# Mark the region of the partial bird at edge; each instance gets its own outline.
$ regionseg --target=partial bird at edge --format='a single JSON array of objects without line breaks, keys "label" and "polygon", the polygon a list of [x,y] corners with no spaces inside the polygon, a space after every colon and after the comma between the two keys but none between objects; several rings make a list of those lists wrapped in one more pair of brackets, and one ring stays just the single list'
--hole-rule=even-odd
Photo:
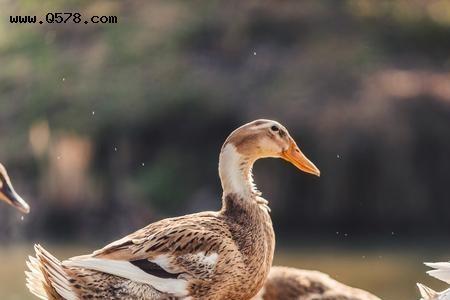
[{"label": "partial bird at edge", "polygon": [[[427,274],[435,278],[450,284],[450,262],[439,262],[435,263],[423,263],[427,266],[433,268],[433,270],[427,271]],[[441,292],[438,292],[420,283],[417,283],[418,288],[422,298],[422,300],[450,300],[450,288],[445,290]]]},{"label": "partial bird at edge", "polygon": [[30,212],[30,207],[14,189],[5,167],[0,163],[0,200],[5,202],[14,207],[21,212],[27,214]]}]

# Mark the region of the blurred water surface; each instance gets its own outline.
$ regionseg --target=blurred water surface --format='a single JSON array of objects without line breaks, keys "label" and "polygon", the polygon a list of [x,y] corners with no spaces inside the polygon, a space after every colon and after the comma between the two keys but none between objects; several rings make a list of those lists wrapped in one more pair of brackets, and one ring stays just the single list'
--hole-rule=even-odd
[{"label": "blurred water surface", "polygon": [[[426,267],[421,264],[426,257],[445,258],[445,250],[440,249],[419,251],[415,251],[408,247],[394,249],[379,247],[376,251],[372,249],[352,248],[335,248],[322,245],[295,248],[284,248],[277,250],[274,265],[282,265],[307,269],[319,270],[328,274],[338,280],[349,285],[367,290],[385,300],[408,300],[419,299],[415,283],[419,281],[438,289],[443,289],[444,285],[425,275]],[[11,300],[33,299],[26,289],[24,282],[25,257],[34,251],[31,246],[17,246],[0,248],[1,263],[0,274],[0,293],[2,299]],[[44,246],[56,256],[61,259],[84,253],[88,253],[96,247],[89,248],[78,245],[69,246],[53,245],[49,244]]]}]

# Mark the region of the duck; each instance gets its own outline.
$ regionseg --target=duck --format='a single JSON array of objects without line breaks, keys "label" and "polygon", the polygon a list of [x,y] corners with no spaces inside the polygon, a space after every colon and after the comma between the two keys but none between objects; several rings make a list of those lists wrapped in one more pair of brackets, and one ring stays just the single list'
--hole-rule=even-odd
[{"label": "duck", "polygon": [[320,177],[320,171],[302,152],[285,127],[278,122],[266,119],[259,119],[243,125],[232,132],[226,139],[220,151],[218,170],[223,192],[221,209],[160,220],[86,255],[74,257],[61,262],[39,244],[35,246],[35,257],[30,256],[28,261],[27,286],[31,293],[42,299],[187,299],[191,300],[252,299],[263,286],[272,264],[275,244],[275,237],[270,214],[269,202],[263,198],[253,181],[252,168],[256,160],[264,158],[282,158],[304,172]]},{"label": "duck", "polygon": [[328,275],[319,271],[299,269],[295,268],[278,266],[273,266],[263,287],[253,300],[343,300],[381,300],[381,299],[363,290],[347,286],[335,280]]},{"label": "duck", "polygon": [[16,208],[16,209],[25,214],[28,214],[30,211],[30,207],[15,190],[8,175],[7,171],[3,164],[0,163],[0,200],[1,200]]},{"label": "duck", "polygon": [[[450,262],[438,262],[436,263],[425,263],[425,265],[433,269],[427,272],[427,274],[433,277],[450,284]],[[441,292],[438,292],[420,283],[417,283],[418,288],[421,295],[421,300],[450,300],[450,288],[445,290]]]}]

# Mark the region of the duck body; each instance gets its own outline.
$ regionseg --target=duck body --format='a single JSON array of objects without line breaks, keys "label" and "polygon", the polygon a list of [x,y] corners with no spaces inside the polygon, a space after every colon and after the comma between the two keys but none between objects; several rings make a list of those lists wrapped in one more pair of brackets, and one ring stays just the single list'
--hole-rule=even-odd
[{"label": "duck body", "polygon": [[[163,220],[152,224],[130,235],[121,242],[112,244],[88,256],[76,257],[53,266],[59,272],[63,271],[70,279],[66,282],[75,295],[92,299],[175,299],[189,296],[193,299],[249,299],[262,287],[273,259],[274,243],[274,234],[268,213],[261,210],[261,215],[249,213],[231,194],[225,200],[228,207],[219,212],[206,212]],[[148,284],[124,278],[124,274],[116,273],[117,277],[110,273],[121,272],[112,267],[114,262],[104,268],[100,262],[104,260],[128,261],[131,267],[139,269],[146,273],[162,278],[163,283],[173,286],[172,291],[178,290],[178,295],[160,292]],[[178,266],[167,271],[151,261],[161,261],[166,260],[165,265]],[[51,254],[40,248],[38,257]],[[259,222],[259,218],[266,218],[264,223]],[[173,243],[160,243],[170,239]],[[148,232],[153,232],[152,237],[148,238]]]},{"label": "duck body", "polygon": [[268,120],[259,120],[242,126],[229,136],[222,149],[219,161],[219,173],[223,189],[222,208],[217,212],[204,212],[173,218],[166,219],[153,223],[88,255],[74,257],[62,263],[40,246],[36,246],[36,258],[30,257],[28,264],[27,285],[32,293],[43,299],[188,299],[193,300],[252,299],[263,286],[272,264],[275,243],[275,239],[267,201],[261,198],[252,181],[251,170],[254,162],[261,157],[276,157],[279,150],[281,156],[305,171],[318,175],[318,169],[306,159],[282,126],[278,123]]},{"label": "duck body", "polygon": [[263,288],[253,300],[379,300],[381,299],[365,291],[347,286],[333,279],[326,274],[316,271],[304,270],[292,268],[276,266],[272,267],[266,282]]},{"label": "duck body", "polygon": [[[92,272],[89,268],[96,268],[100,271],[114,272],[111,268],[104,269],[98,265],[90,265],[92,259],[108,259],[128,261],[148,274],[166,278],[168,284],[181,287],[177,296],[181,298],[188,295],[193,299],[250,299],[263,285],[273,259],[274,245],[274,235],[271,222],[267,212],[249,213],[232,194],[225,198],[226,208],[219,212],[206,212],[169,219],[154,223],[143,229],[130,235],[123,243],[114,243],[91,255],[71,259],[62,263],[63,267],[75,280],[70,287],[80,295],[102,298],[159,299],[175,299],[173,294],[162,293],[145,283],[135,283],[136,280],[115,279],[114,285],[117,289],[111,289],[110,273],[97,273],[93,276],[77,276]],[[147,262],[166,260],[166,265],[177,266],[166,271],[159,266]],[[148,239],[148,232],[152,232],[152,238]],[[171,239],[173,243],[160,243]],[[101,295],[97,294],[99,290],[103,291]],[[260,218],[267,219],[261,223]]]}]

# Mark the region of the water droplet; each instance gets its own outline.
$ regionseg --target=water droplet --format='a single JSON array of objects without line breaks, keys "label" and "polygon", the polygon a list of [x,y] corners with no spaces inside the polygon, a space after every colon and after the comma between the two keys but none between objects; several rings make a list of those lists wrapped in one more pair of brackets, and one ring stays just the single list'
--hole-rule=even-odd
[{"label": "water droplet", "polygon": [[117,153],[118,148],[116,147],[114,147],[114,151],[116,151]]},{"label": "water droplet", "polygon": [[256,52],[253,52],[253,55],[256,56]]},{"label": "water droplet", "polygon": [[21,218],[21,221],[24,221],[24,216],[22,214]]},{"label": "water droplet", "polygon": [[92,115],[95,115],[95,111],[92,111]]},{"label": "water droplet", "polygon": [[63,76],[62,81],[64,82],[66,80]]},{"label": "water droplet", "polygon": [[145,163],[143,161],[141,165],[144,166],[145,166]]},{"label": "water droplet", "polygon": [[341,155],[337,154],[337,159],[340,159],[340,156]]}]

